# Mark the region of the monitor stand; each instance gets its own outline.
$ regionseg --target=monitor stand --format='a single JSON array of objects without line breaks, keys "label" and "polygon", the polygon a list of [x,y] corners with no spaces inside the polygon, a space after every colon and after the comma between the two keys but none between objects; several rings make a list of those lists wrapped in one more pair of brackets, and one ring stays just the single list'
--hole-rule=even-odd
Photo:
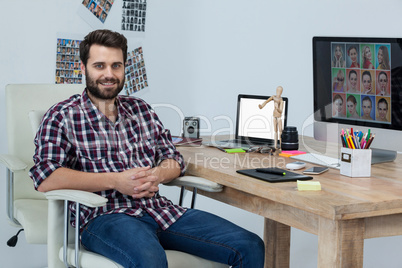
[{"label": "monitor stand", "polygon": [[387,150],[383,149],[371,148],[372,152],[372,164],[375,164],[387,162],[391,162],[395,160],[397,156],[397,152],[395,151]]}]

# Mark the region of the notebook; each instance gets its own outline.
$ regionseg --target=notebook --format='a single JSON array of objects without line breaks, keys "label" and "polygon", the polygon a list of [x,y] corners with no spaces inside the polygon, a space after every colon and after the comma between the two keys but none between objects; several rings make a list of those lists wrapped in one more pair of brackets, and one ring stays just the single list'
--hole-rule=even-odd
[{"label": "notebook", "polygon": [[[270,101],[262,110],[257,106],[261,104],[271,96],[249,95],[239,93],[237,100],[237,110],[235,134],[235,139],[229,140],[221,140],[210,142],[204,144],[211,146],[215,146],[225,148],[242,148],[247,149],[254,146],[261,146],[266,145],[270,146],[274,144],[274,126],[273,121],[274,101]],[[286,97],[282,97],[284,104],[282,115],[282,130],[287,124],[288,100]]]}]

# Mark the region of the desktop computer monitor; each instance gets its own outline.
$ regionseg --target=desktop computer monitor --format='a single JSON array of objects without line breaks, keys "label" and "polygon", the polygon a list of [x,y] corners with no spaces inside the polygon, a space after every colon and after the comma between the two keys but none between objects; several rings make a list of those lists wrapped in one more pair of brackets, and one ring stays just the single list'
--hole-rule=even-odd
[{"label": "desktop computer monitor", "polygon": [[371,147],[373,151],[373,163],[392,161],[396,156],[396,151],[402,151],[402,38],[375,38],[353,37],[313,37],[313,69],[314,91],[314,139],[341,142],[340,135],[341,128],[365,131],[369,130],[376,135]]}]

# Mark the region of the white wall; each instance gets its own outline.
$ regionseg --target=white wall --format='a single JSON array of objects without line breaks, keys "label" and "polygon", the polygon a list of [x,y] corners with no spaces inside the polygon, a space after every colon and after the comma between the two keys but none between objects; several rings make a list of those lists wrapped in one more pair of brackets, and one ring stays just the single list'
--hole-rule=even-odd
[{"label": "white wall", "polygon": [[[402,2],[398,0],[380,1],[338,1],[312,0],[299,1],[235,0],[206,0],[202,1],[180,0],[148,0],[146,35],[144,39],[130,38],[130,44],[142,41],[150,88],[137,94],[152,104],[168,104],[177,106],[185,116],[200,115],[212,122],[212,130],[203,130],[203,134],[210,134],[229,125],[225,120],[213,120],[218,116],[227,116],[233,120],[235,116],[235,103],[237,94],[242,93],[272,95],[277,85],[282,85],[290,103],[288,124],[300,127],[313,110],[312,93],[312,36],[363,36],[398,37],[402,36],[401,19]],[[0,49],[0,126],[5,126],[4,87],[10,83],[50,83],[54,81],[55,50],[57,33],[67,33],[84,35],[92,29],[76,12],[82,1],[41,0],[35,1],[26,0],[12,1],[1,0],[2,14],[0,21],[1,28]],[[22,235],[16,248],[10,249],[5,244],[6,240],[18,230],[7,224],[4,204],[0,208],[0,257],[3,267],[46,267],[46,247],[26,244]],[[401,267],[402,237],[366,240],[365,245],[365,267]],[[317,258],[317,240],[315,236],[296,230],[292,230],[291,267],[315,267]],[[215,212],[261,235],[263,218],[221,204],[217,204],[205,198],[199,198],[197,207]],[[175,134],[180,134],[181,123],[177,113],[171,109],[157,108],[164,123]],[[119,0],[115,4],[106,24],[110,28],[117,30],[120,22]],[[0,127],[0,153],[7,153],[5,128]],[[5,179],[0,179],[0,192],[5,193]],[[6,174],[2,166],[0,174]],[[167,189],[170,196],[173,189]],[[0,203],[5,204],[5,196]]]}]

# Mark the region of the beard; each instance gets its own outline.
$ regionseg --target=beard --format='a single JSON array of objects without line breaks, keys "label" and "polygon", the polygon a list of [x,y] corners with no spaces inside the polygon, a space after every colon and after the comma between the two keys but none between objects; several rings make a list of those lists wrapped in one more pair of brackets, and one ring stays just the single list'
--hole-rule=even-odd
[{"label": "beard", "polygon": [[[125,78],[121,81],[118,79],[105,79],[95,80],[88,74],[87,70],[85,70],[86,82],[86,86],[89,92],[95,97],[99,99],[106,100],[113,99],[118,96],[118,95],[122,90],[124,87]],[[97,85],[102,83],[115,83],[116,87],[113,91],[101,91],[99,87]]]}]

